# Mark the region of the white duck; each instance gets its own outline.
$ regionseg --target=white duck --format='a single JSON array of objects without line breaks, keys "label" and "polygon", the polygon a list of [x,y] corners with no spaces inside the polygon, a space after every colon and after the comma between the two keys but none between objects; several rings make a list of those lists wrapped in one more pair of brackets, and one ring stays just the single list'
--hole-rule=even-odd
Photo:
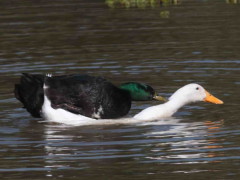
[{"label": "white duck", "polygon": [[134,116],[135,119],[144,120],[152,120],[161,118],[170,117],[182,107],[187,104],[194,102],[201,101],[209,102],[217,104],[223,104],[223,101],[215,97],[208,92],[201,86],[197,84],[192,83],[184,86],[176,91],[169,99],[169,101],[163,104],[158,105],[147,108],[143,110],[139,113]]}]

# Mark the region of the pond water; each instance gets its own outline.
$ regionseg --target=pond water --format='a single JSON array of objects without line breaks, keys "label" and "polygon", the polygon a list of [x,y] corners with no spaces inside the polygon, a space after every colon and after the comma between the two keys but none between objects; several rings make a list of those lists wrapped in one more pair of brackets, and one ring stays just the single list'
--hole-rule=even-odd
[{"label": "pond water", "polygon": [[[215,1],[186,0],[170,2],[154,6],[131,5],[126,6],[122,4],[106,4],[104,0],[92,0],[30,1],[1,1],[0,12],[0,77],[0,179],[144,179],[238,179],[240,175],[240,124],[239,120],[240,80],[240,36],[240,5],[238,0],[234,1],[215,0]],[[224,105],[217,105],[205,103],[197,103],[184,107],[172,118],[159,120],[151,122],[123,123],[71,127],[59,124],[53,124],[32,118],[14,97],[13,92],[14,84],[18,82],[22,72],[64,74],[79,73],[104,76],[115,84],[130,81],[136,81],[148,83],[162,95],[168,97],[178,88],[188,83],[195,82],[200,84],[217,97],[224,101]],[[134,102],[128,116],[132,116],[141,110],[158,102]]]}]

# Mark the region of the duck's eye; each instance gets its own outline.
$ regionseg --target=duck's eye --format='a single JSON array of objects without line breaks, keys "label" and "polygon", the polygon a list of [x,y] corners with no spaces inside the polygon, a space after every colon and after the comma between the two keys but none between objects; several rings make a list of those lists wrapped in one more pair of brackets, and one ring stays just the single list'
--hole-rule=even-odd
[{"label": "duck's eye", "polygon": [[199,87],[197,87],[196,90],[199,90]]}]

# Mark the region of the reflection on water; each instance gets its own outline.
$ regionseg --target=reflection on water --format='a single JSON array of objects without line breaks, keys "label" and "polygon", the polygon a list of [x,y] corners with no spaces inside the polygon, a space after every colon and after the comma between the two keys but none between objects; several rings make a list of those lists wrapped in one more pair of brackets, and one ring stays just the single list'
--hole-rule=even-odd
[{"label": "reflection on water", "polygon": [[[167,5],[148,5],[142,9],[143,4],[131,6],[136,8],[126,8],[122,5],[115,8],[109,8],[104,0],[81,0],[43,1],[35,2],[22,0],[1,3],[0,10],[0,31],[1,35],[0,50],[0,163],[1,179],[93,179],[136,179],[140,180],[151,179],[239,179],[240,142],[239,117],[239,101],[240,43],[239,38],[240,26],[239,22],[240,11],[239,1],[201,1],[197,0],[187,1],[161,1]],[[80,73],[104,76],[116,85],[128,81],[136,81],[148,83],[162,95],[168,97],[178,88],[188,83],[195,82],[201,84],[207,89],[226,103],[220,106],[204,103],[198,103],[187,106],[180,110],[174,118],[151,122],[132,122],[124,121],[117,123],[95,124],[73,127],[50,123],[30,117],[13,96],[13,85],[19,81],[19,77],[22,72],[63,74]],[[133,102],[130,117],[145,108],[158,104],[152,100],[151,102]]]},{"label": "reflection on water", "polygon": [[[190,164],[205,164],[207,163],[214,164],[223,162],[227,158],[229,151],[231,155],[230,159],[239,159],[240,156],[233,151],[240,150],[240,147],[234,147],[229,141],[227,145],[225,143],[225,138],[221,136],[226,133],[230,134],[235,132],[227,132],[223,125],[224,120],[216,121],[210,121],[189,123],[185,123],[178,119],[169,119],[165,120],[135,124],[135,126],[117,127],[100,126],[86,127],[82,131],[76,128],[57,125],[46,125],[44,129],[44,141],[47,142],[44,146],[46,153],[46,167],[55,168],[69,168],[69,164],[65,164],[66,160],[72,162],[77,160],[82,163],[78,168],[80,169],[95,166],[92,162],[92,160],[102,161],[108,159],[125,159],[123,158],[134,159],[139,163],[167,163],[187,165]],[[93,133],[86,133],[89,128],[95,131]],[[195,171],[209,171],[202,169],[195,169]]]},{"label": "reflection on water", "polygon": [[[157,160],[157,162],[169,162],[181,164],[201,163],[208,163],[221,162],[222,157],[224,157],[224,152],[225,150],[221,144],[223,140],[214,137],[213,134],[221,133],[221,130],[223,121],[219,121],[215,122],[191,123],[185,123],[175,124],[168,134],[176,134],[176,140],[165,143],[171,148],[167,150],[174,153],[171,153],[166,156],[162,155],[158,156],[157,153],[154,156],[146,157],[152,160]],[[161,149],[158,149],[158,146],[163,148],[164,144],[159,143],[152,151],[154,152],[161,152]],[[151,135],[159,137],[164,137],[163,131],[159,132],[155,132]],[[211,131],[214,127],[215,131]]]}]

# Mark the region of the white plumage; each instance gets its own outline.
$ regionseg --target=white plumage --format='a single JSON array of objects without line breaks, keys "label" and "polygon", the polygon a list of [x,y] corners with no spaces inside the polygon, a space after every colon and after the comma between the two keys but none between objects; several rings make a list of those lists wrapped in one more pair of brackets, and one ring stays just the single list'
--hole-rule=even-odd
[{"label": "white plumage", "polygon": [[139,113],[134,116],[135,119],[147,120],[151,120],[168,117],[172,116],[175,112],[176,112],[183,106],[190,103],[200,101],[205,101],[217,104],[223,104],[223,102],[215,97],[209,93],[201,86],[197,84],[192,83],[192,84],[185,85],[185,86],[177,90],[169,99],[169,101],[163,104],[150,107],[143,110]]}]

